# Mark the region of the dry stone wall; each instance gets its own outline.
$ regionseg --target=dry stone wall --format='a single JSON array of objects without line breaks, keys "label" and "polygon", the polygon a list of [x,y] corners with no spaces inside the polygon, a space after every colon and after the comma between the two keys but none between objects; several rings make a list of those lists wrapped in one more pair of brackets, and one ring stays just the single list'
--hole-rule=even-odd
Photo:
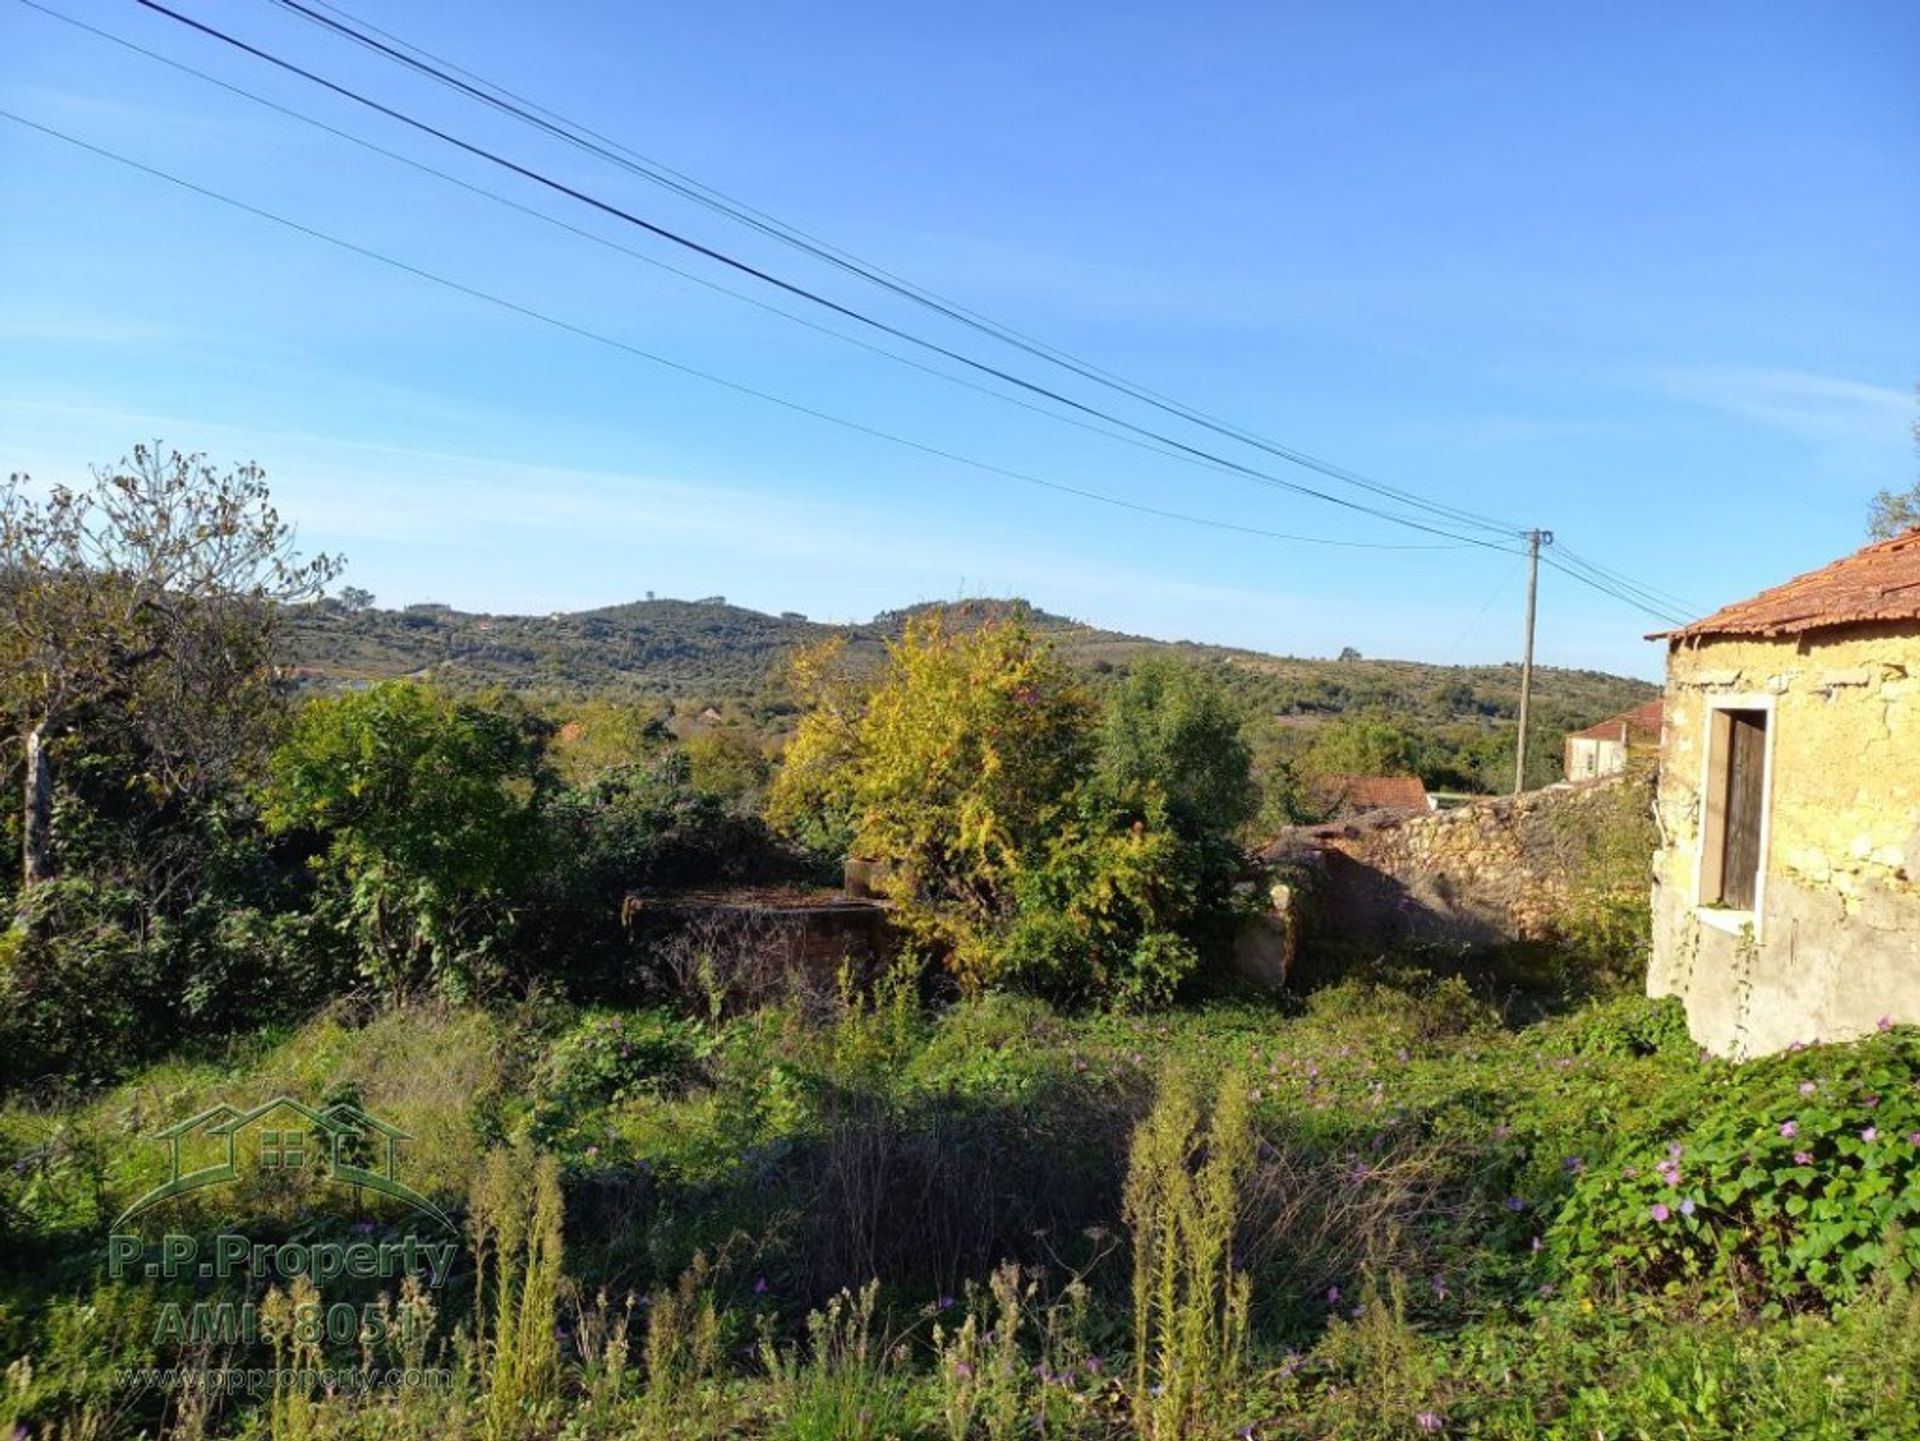
[{"label": "dry stone wall", "polygon": [[[1591,852],[1592,836],[1626,810],[1651,811],[1651,776],[1627,775],[1471,803],[1454,809],[1426,814],[1381,813],[1287,831],[1264,853],[1272,878],[1273,922],[1282,920],[1288,935],[1287,958],[1325,942],[1388,945],[1416,939],[1491,946],[1552,937]],[[1254,971],[1243,954],[1242,970]]]}]

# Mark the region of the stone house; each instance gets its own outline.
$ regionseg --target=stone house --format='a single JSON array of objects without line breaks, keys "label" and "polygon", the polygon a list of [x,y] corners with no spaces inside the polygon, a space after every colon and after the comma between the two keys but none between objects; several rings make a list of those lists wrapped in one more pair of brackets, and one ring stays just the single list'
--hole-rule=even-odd
[{"label": "stone house", "polygon": [[1662,843],[1656,857],[1649,995],[1682,997],[1694,1038],[1716,1053],[1743,1057],[1865,1033],[1884,1020],[1920,1022],[1920,638],[1920,527],[1678,629],[1651,637],[1669,644],[1664,741],[1657,807]]},{"label": "stone house", "polygon": [[1592,780],[1626,771],[1629,761],[1658,755],[1662,728],[1663,700],[1657,698],[1641,706],[1565,736],[1563,755],[1565,776],[1568,781]]}]

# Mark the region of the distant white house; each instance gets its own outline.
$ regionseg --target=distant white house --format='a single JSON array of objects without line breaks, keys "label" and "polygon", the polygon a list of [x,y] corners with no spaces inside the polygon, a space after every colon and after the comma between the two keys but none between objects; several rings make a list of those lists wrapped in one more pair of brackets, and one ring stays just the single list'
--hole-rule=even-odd
[{"label": "distant white house", "polygon": [[1639,707],[1567,735],[1564,748],[1565,777],[1571,781],[1589,780],[1624,772],[1630,759],[1637,755],[1658,755],[1665,700],[1657,698]]}]

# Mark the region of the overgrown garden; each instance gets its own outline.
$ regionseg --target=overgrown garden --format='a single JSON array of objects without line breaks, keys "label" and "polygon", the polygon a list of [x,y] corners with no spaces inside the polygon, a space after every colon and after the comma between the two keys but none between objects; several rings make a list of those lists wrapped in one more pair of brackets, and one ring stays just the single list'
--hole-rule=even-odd
[{"label": "overgrown garden", "polygon": [[[300,558],[257,476],[141,452],[85,493],[8,491],[0,556],[4,700],[22,809],[5,823],[17,868],[0,953],[0,1424],[28,1437],[197,1436],[514,1438],[1909,1437],[1920,1397],[1920,1036],[1908,1028],[1735,1066],[1699,1055],[1676,1012],[1632,993],[1644,932],[1644,816],[1607,813],[1551,956],[1354,951],[1309,995],[1245,991],[1224,962],[1257,880],[1247,846],[1274,814],[1234,691],[1207,670],[1161,660],[1090,678],[1013,618],[912,620],[878,668],[820,646],[792,660],[797,727],[780,755],[722,729],[683,738],[647,707],[606,700],[551,702],[391,682],[298,701],[271,669],[285,614],[333,577],[333,562]],[[381,1119],[408,1185],[450,1220],[458,1257],[447,1275],[112,1274],[115,1219],[168,1176],[170,1126],[284,1096]],[[621,923],[627,897],[739,886],[796,892],[830,880],[849,853],[870,863],[900,937],[885,959],[831,969],[769,963],[747,935],[638,935]],[[164,1201],[153,1227],[213,1252],[223,1234],[302,1251],[404,1244],[421,1216],[386,1195],[266,1169]],[[234,1331],[212,1304],[254,1308]]]}]

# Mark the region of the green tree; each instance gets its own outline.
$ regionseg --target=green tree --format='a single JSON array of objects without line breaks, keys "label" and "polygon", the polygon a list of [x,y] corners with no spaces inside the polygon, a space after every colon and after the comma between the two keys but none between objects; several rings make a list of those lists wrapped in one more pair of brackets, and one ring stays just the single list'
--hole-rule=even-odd
[{"label": "green tree", "polygon": [[560,776],[569,783],[585,784],[622,767],[649,761],[674,743],[672,731],[656,705],[593,697],[563,711],[549,754]]},{"label": "green tree", "polygon": [[964,632],[950,631],[940,615],[912,619],[890,652],[887,670],[855,710],[842,694],[803,717],[774,790],[771,814],[792,832],[805,837],[843,829],[856,853],[884,861],[907,918],[948,948],[964,980],[983,981],[993,969],[991,936],[1012,905],[1011,884],[1026,857],[1063,814],[1093,758],[1094,712],[1088,696],[1065,664],[1018,622],[994,621]]},{"label": "green tree", "polygon": [[[1869,503],[1868,520],[1869,534],[1876,539],[1887,539],[1920,524],[1920,480],[1910,487],[1898,492],[1884,489],[1877,493]],[[1911,428],[1916,447],[1920,447],[1920,420],[1916,420]],[[1920,385],[1916,385],[1916,398],[1920,400]]]},{"label": "green tree", "polygon": [[828,860],[841,860],[854,848],[853,779],[859,755],[859,727],[867,688],[848,670],[846,638],[835,636],[795,652],[786,668],[784,688],[804,717],[780,757],[779,769],[768,798],[767,813],[770,823],[791,842]]},{"label": "green tree", "polygon": [[750,808],[762,797],[772,772],[765,752],[743,728],[731,726],[690,735],[682,744],[689,766],[692,783],[696,789],[742,808]]},{"label": "green tree", "polygon": [[1344,717],[1321,728],[1302,759],[1300,769],[1310,777],[1334,775],[1418,775],[1423,745],[1420,737],[1394,723],[1371,716]]},{"label": "green tree", "polygon": [[1200,960],[1196,942],[1212,915],[1225,912],[1238,858],[1229,836],[1254,810],[1247,755],[1229,702],[1209,677],[1179,666],[1145,664],[1124,682],[1101,714],[1068,667],[1015,619],[999,619],[955,632],[934,614],[910,620],[882,675],[863,693],[848,687],[825,651],[803,655],[800,693],[822,697],[803,718],[774,787],[770,814],[791,833],[812,837],[840,831],[857,854],[880,861],[900,919],[941,955],[966,988],[1014,984],[1064,1000],[1130,1005],[1163,1003]]},{"label": "green tree", "polygon": [[1100,736],[1100,766],[1103,777],[1116,789],[1157,787],[1165,797],[1169,821],[1188,840],[1229,835],[1255,815],[1260,800],[1251,778],[1251,754],[1241,735],[1241,718],[1238,708],[1212,673],[1174,659],[1152,658],[1138,663],[1108,696]]},{"label": "green tree", "polygon": [[357,941],[366,973],[390,993],[401,994],[428,982],[453,996],[469,994],[481,983],[513,923],[515,904],[540,868],[537,803],[545,781],[541,727],[527,713],[461,701],[416,684],[392,681],[355,694],[312,701],[297,715],[288,739],[273,757],[264,814],[273,833],[308,832],[320,843],[315,861],[334,919]]},{"label": "green tree", "polygon": [[339,567],[327,555],[303,560],[294,549],[292,532],[270,505],[263,472],[252,464],[217,474],[201,456],[138,446],[116,467],[95,471],[90,487],[55,486],[41,496],[17,473],[0,492],[0,701],[23,755],[22,882],[28,892],[53,876],[57,752],[61,743],[119,731],[139,748],[147,787],[157,798],[206,797],[264,756],[279,708],[272,664],[282,606],[318,596]]},{"label": "green tree", "polygon": [[991,623],[965,633],[947,633],[938,618],[915,620],[892,652],[889,673],[868,701],[858,729],[860,760],[851,778],[856,848],[894,864],[903,887],[942,911],[980,920],[999,912],[1021,857],[1057,819],[1091,755],[1092,707],[1085,692],[1062,661],[1018,623]]}]

